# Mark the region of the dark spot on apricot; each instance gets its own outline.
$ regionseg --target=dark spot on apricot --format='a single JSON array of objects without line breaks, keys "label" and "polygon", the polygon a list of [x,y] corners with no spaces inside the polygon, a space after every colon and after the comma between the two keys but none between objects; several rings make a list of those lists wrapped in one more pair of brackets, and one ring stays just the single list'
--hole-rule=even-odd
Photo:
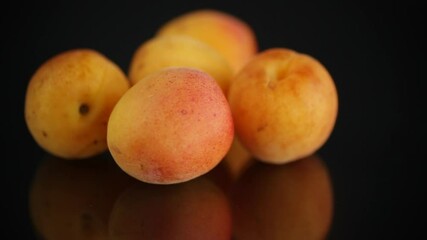
[{"label": "dark spot on apricot", "polygon": [[180,114],[186,115],[187,113],[188,112],[184,109],[183,108],[180,112],[182,113]]},{"label": "dark spot on apricot", "polygon": [[[137,65],[137,69],[143,69],[145,66],[146,65],[142,62]],[[144,53],[141,54],[144,55]]]},{"label": "dark spot on apricot", "polygon": [[110,150],[118,154],[122,154],[121,150],[116,146],[114,145],[110,147],[112,149]]},{"label": "dark spot on apricot", "polygon": [[269,81],[268,83],[268,87],[271,89],[275,89],[277,84],[277,82],[275,81]]},{"label": "dark spot on apricot", "polygon": [[144,170],[144,165],[142,164],[140,164],[140,170]]},{"label": "dark spot on apricot", "polygon": [[80,115],[86,115],[89,111],[89,107],[86,103],[82,103],[79,108],[79,111]]},{"label": "dark spot on apricot", "polygon": [[43,137],[47,137],[49,135],[44,131],[42,131],[42,133]]},{"label": "dark spot on apricot", "polygon": [[95,139],[93,142],[94,145],[98,144],[98,140]]},{"label": "dark spot on apricot", "polygon": [[260,126],[258,126],[257,131],[258,132],[263,131],[268,125],[269,124],[264,124]]}]

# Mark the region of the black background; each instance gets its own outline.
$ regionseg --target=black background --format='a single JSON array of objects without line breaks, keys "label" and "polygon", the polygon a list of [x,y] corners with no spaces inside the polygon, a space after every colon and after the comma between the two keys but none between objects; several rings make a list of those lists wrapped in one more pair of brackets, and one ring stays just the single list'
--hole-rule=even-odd
[{"label": "black background", "polygon": [[423,172],[426,160],[422,153],[425,131],[423,113],[426,109],[425,100],[421,95],[424,90],[426,55],[425,40],[421,37],[426,31],[424,10],[420,5],[405,1],[371,2],[343,1],[221,1],[150,1],[95,1],[7,2],[1,5],[1,72],[1,142],[3,158],[1,162],[1,209],[2,219],[0,239],[34,239],[28,214],[27,201],[27,192],[35,167],[44,154],[30,136],[24,121],[24,102],[26,87],[31,76],[40,64],[55,54],[68,49],[82,47],[92,48],[102,52],[126,71],[133,52],[143,41],[153,36],[157,28],[166,21],[184,12],[200,8],[213,8],[231,13],[245,21],[253,28],[257,36],[260,51],[272,47],[285,47],[309,54],[320,60],[329,70],[335,81],[339,96],[339,112],[336,126],[329,140],[319,152],[329,167],[334,186],[335,214],[329,239],[406,239],[420,232],[424,227],[419,217],[426,217],[421,213],[425,198],[420,197],[426,187]]}]

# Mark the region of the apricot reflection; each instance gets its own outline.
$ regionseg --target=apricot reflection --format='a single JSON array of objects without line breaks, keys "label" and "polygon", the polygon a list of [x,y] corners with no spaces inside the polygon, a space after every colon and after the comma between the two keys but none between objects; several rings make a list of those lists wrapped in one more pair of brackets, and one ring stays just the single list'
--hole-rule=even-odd
[{"label": "apricot reflection", "polygon": [[183,239],[187,240],[198,239],[227,240],[231,238],[231,209],[226,195],[222,189],[213,183],[209,177],[199,177],[188,182],[170,185],[158,185],[138,183],[124,191],[117,200],[111,214],[110,223],[110,238],[113,240],[131,240],[154,239],[158,240],[167,239]]},{"label": "apricot reflection", "polygon": [[250,166],[237,182],[233,191],[233,198],[234,236],[236,240],[267,239],[271,240],[280,239],[297,239],[318,240],[326,238],[330,227],[333,213],[333,196],[332,187],[328,170],[320,157],[316,155],[311,156],[291,163],[280,165],[270,165],[258,162]]},{"label": "apricot reflection", "polygon": [[232,180],[224,162],[207,174],[187,182],[169,185],[157,185],[140,182],[121,171],[109,155],[102,155],[95,158],[78,161],[71,161],[49,156],[41,162],[35,175],[30,191],[30,211],[35,228],[43,239],[51,240],[88,239],[135,240],[144,239],[213,239],[217,240],[228,239],[244,240],[259,239],[301,239],[314,240],[326,238],[330,227],[333,213],[333,193],[328,170],[320,157],[315,155],[285,165],[270,165],[251,159],[251,163],[236,180]]},{"label": "apricot reflection", "polygon": [[105,154],[89,159],[75,161],[67,160],[48,155],[43,160],[37,168],[30,190],[30,212],[34,227],[42,239],[50,240],[87,239],[107,239],[109,215],[117,197],[133,180],[116,166],[109,155]]}]

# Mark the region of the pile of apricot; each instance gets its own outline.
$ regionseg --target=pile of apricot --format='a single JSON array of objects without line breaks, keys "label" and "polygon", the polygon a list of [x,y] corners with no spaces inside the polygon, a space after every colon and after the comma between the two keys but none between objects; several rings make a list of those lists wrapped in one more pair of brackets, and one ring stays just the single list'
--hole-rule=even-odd
[{"label": "pile of apricot", "polygon": [[126,72],[105,55],[93,49],[70,49],[53,56],[40,66],[29,81],[25,102],[25,118],[29,131],[38,145],[50,154],[66,159],[84,159],[109,151],[119,167],[130,176],[147,183],[170,184],[188,181],[209,172],[222,161],[227,162],[232,170],[237,172],[242,163],[251,157],[266,163],[281,164],[301,159],[314,153],[327,141],[335,125],[338,107],[338,97],[333,79],[324,65],[312,56],[281,46],[260,51],[254,30],[244,21],[233,15],[216,10],[203,9],[192,11],[176,17],[160,26],[152,38],[144,41],[135,51]]}]

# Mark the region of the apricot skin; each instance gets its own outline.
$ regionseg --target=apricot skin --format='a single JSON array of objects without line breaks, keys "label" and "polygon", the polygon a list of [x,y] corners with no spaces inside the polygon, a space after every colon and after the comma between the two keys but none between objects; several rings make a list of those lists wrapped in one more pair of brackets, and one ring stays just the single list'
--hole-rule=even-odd
[{"label": "apricot skin", "polygon": [[224,164],[227,168],[230,173],[233,180],[236,180],[245,169],[250,165],[253,160],[253,159],[249,153],[244,146],[240,143],[239,139],[235,136],[233,140],[233,142],[229,150],[223,160]]},{"label": "apricot skin", "polygon": [[213,47],[227,59],[234,73],[238,72],[252,57],[258,50],[257,41],[254,31],[248,24],[241,19],[228,13],[212,9],[200,9],[185,13],[170,20],[162,25],[159,29],[156,35],[187,35],[204,42]]},{"label": "apricot skin", "polygon": [[310,155],[323,146],[333,131],[338,111],[338,97],[333,79],[325,67],[316,59],[308,55],[284,48],[275,48],[265,50],[256,56],[235,76],[229,89],[228,98],[232,112],[237,136],[243,145],[253,156],[262,161],[275,164],[290,162]]},{"label": "apricot skin", "polygon": [[201,175],[213,169],[224,157],[231,145],[234,134],[234,128],[230,110],[227,100],[220,87],[210,75],[197,69],[185,67],[170,67],[152,74],[142,79],[130,88],[119,101],[111,114],[108,125],[107,140],[110,151],[119,166],[126,172],[139,180],[151,183],[168,184],[186,181]]},{"label": "apricot skin", "polygon": [[30,80],[27,88],[25,102],[25,119],[28,129],[38,145],[51,154],[67,159],[81,159],[90,157],[107,150],[106,135],[109,115],[116,102],[129,87],[129,82],[120,68],[103,54],[91,49],[73,49],[58,54],[49,59],[39,67]]},{"label": "apricot skin", "polygon": [[155,37],[142,43],[135,52],[130,65],[129,78],[132,84],[134,84],[141,79],[149,74],[167,67],[176,67],[180,66],[197,68],[209,74],[215,79],[222,89],[225,95],[227,93],[230,80],[232,76],[232,71],[226,59],[214,49],[205,43],[184,35],[174,35],[172,36],[165,36]]}]

